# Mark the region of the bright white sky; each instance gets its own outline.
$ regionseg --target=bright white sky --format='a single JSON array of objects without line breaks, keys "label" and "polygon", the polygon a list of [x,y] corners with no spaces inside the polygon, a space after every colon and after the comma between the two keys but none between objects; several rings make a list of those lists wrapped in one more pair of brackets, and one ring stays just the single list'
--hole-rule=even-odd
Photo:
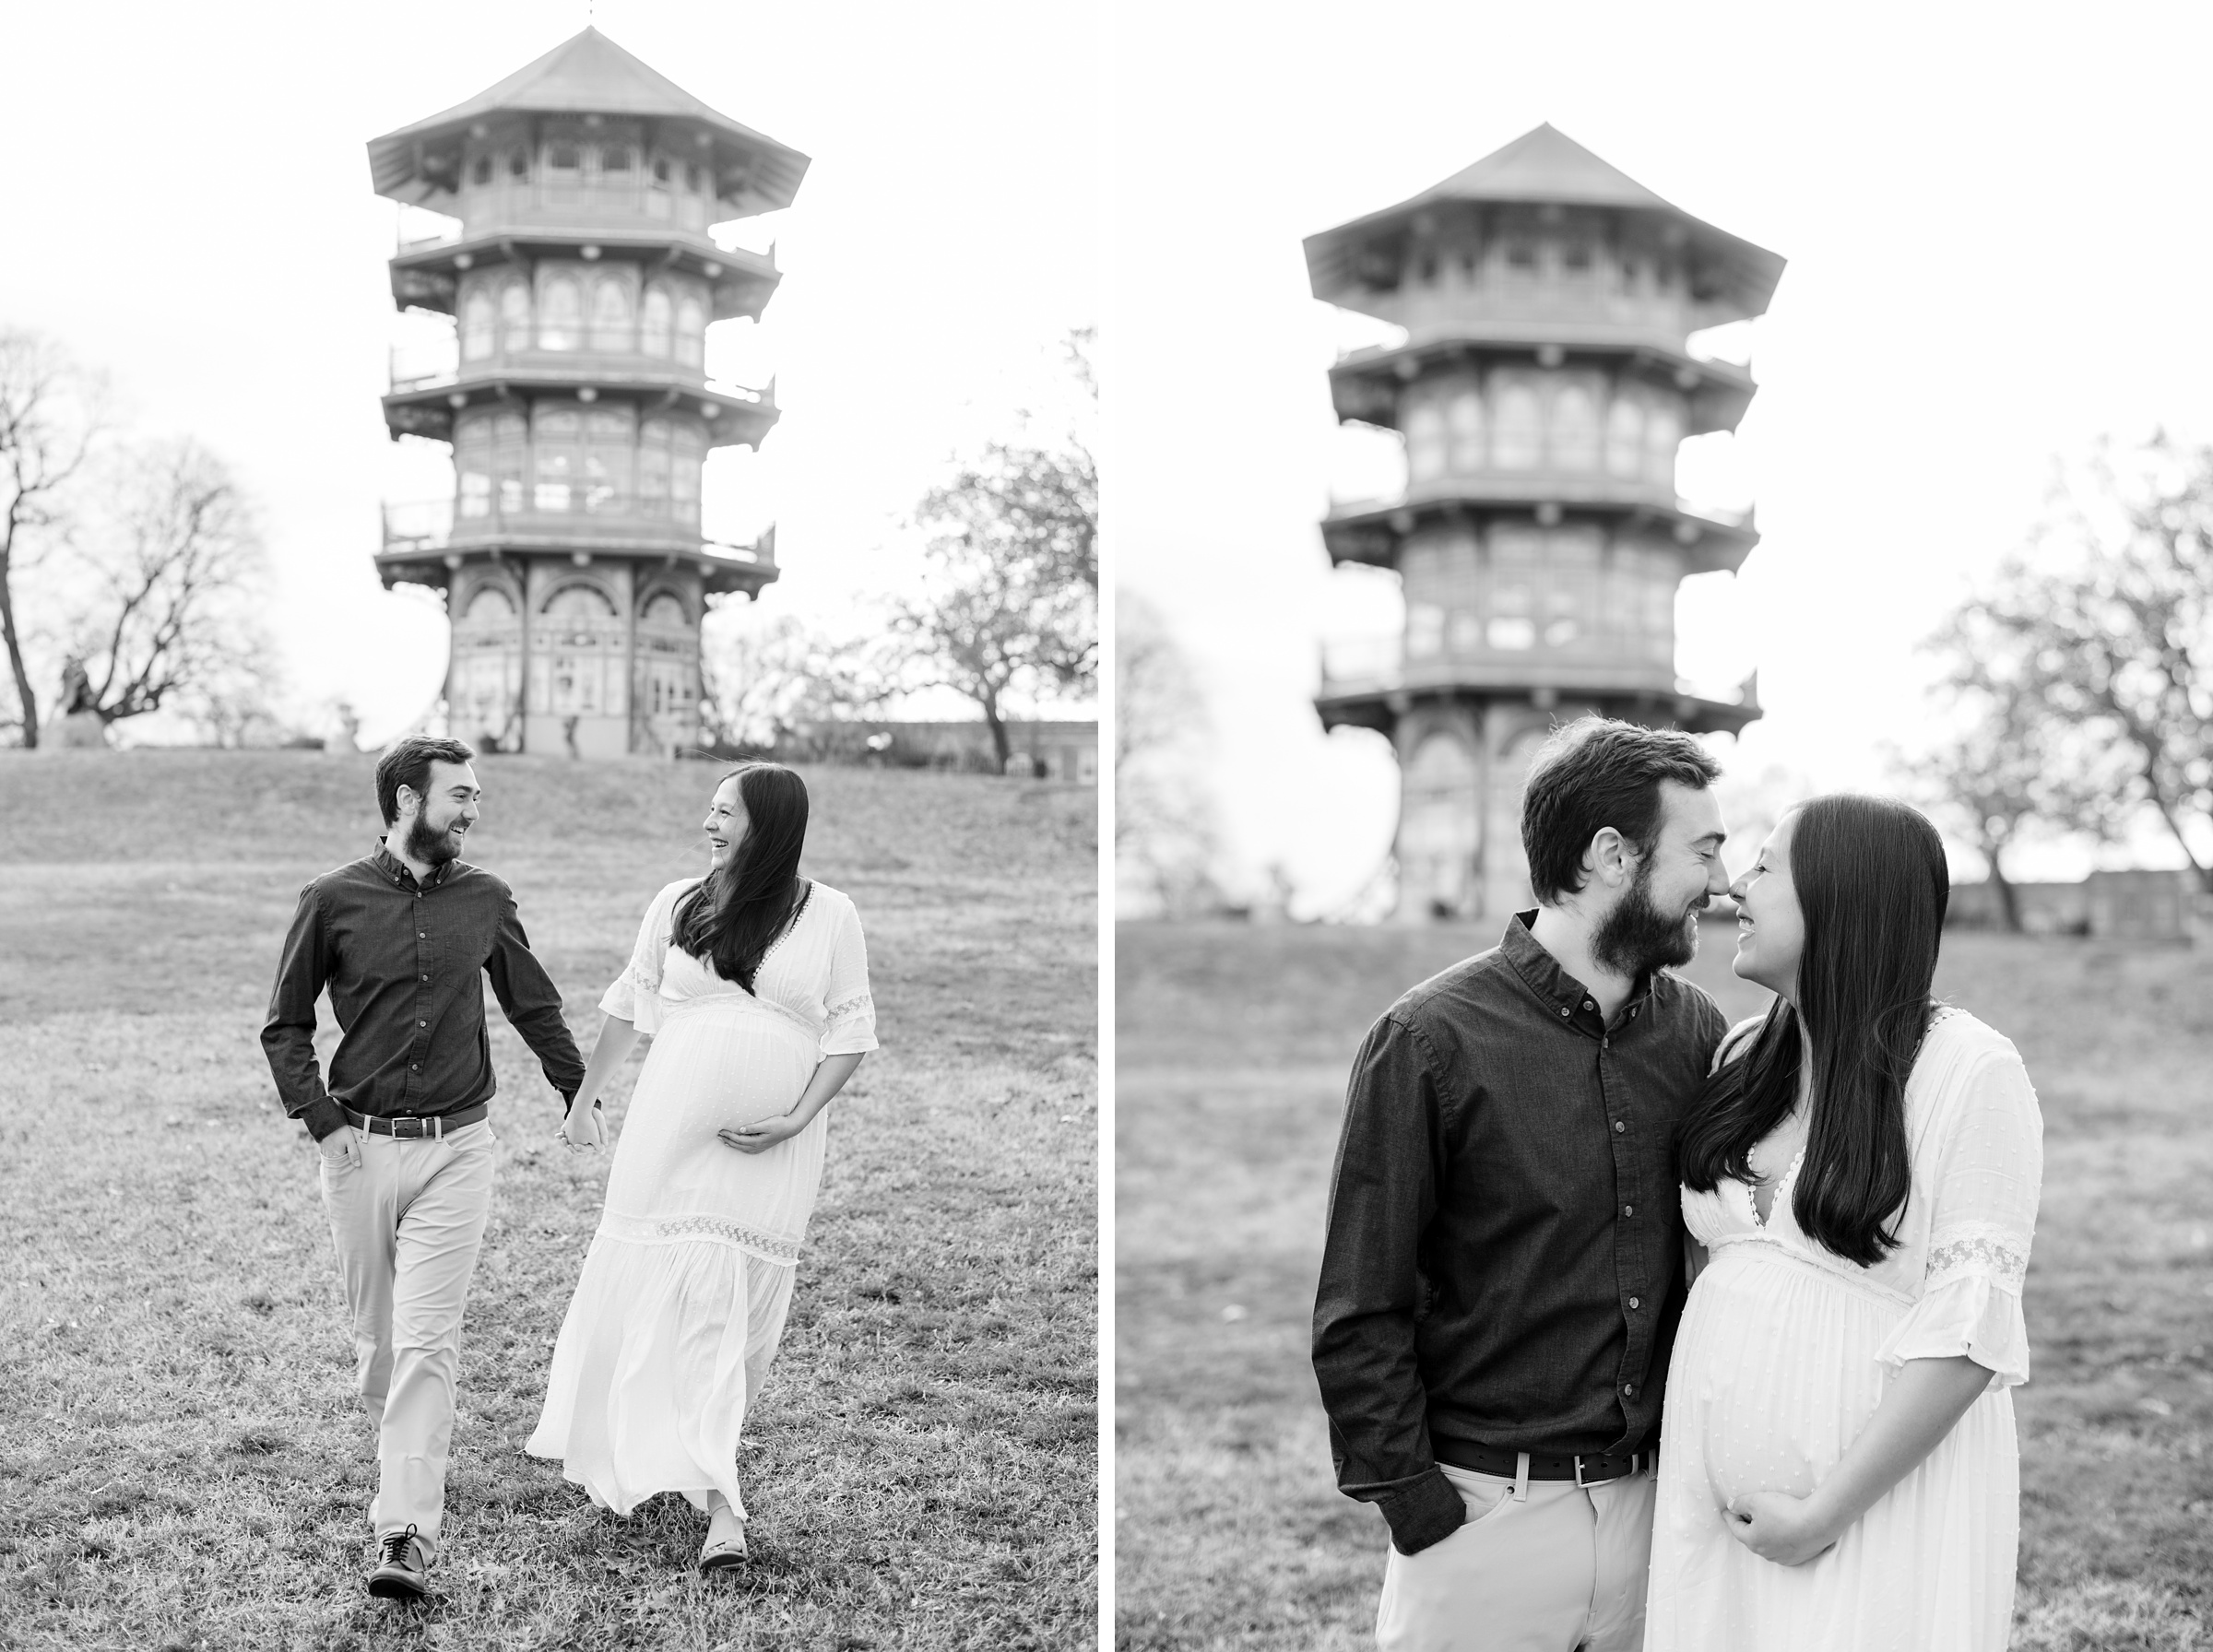
[{"label": "bright white sky", "polygon": [[[1750,341],[1758,392],[1728,465],[1684,463],[1684,490],[1756,500],[1764,537],[1737,581],[1685,596],[1678,669],[1695,681],[1732,685],[1757,666],[1767,716],[1724,761],[1740,773],[1783,765],[1819,787],[1885,785],[1884,742],[1911,748],[1926,721],[1916,642],[2039,513],[2055,455],[2076,454],[2100,434],[2213,433],[2213,223],[2206,206],[2205,63],[2213,60],[2213,9],[2183,4],[2060,6],[1379,3],[1356,7],[1289,0],[1261,9],[1118,0],[1106,359],[1110,549],[1122,578],[1163,607],[1208,680],[1221,811],[1235,856],[1248,871],[1281,861],[1314,907],[1349,896],[1387,853],[1396,808],[1396,771],[1374,737],[1323,737],[1310,709],[1320,637],[1396,630],[1396,581],[1331,572],[1315,525],[1330,498],[1379,492],[1378,438],[1334,426],[1325,372],[1336,351],[1373,332],[1308,296],[1301,237],[1410,196],[1545,120],[1690,213],[1786,255],[1790,267]],[[2083,864],[2051,856],[2019,870],[2074,876]]]},{"label": "bright white sky", "polygon": [[709,332],[710,373],[757,385],[775,374],[784,418],[759,454],[722,449],[706,472],[709,536],[748,541],[773,520],[784,577],[748,616],[794,612],[843,630],[859,600],[912,583],[919,560],[897,525],[959,449],[1015,430],[1015,410],[1054,395],[1062,334],[1098,318],[1096,19],[1086,8],[1005,0],[734,6],[580,0],[458,0],[421,13],[373,5],[224,0],[73,6],[0,0],[8,92],[1,101],[0,324],[41,329],[109,375],[140,433],[195,435],[230,463],[260,502],[276,582],[269,619],[283,641],[297,717],[347,694],[377,740],[420,714],[439,690],[447,644],[443,614],[418,591],[384,592],[373,572],[381,502],[451,495],[444,446],[389,442],[379,413],[389,346],[415,336],[390,302],[386,271],[398,208],[371,193],[365,143],[470,97],[592,23],[707,103],[814,158],[793,208],[744,223],[747,245],[775,240],[785,279],[761,323],[728,321]]}]

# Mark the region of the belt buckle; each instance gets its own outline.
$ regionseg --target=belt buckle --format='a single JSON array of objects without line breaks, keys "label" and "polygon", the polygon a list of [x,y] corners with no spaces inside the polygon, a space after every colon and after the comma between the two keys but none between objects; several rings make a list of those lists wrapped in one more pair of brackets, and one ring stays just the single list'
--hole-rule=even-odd
[{"label": "belt buckle", "polygon": [[421,1139],[426,1134],[425,1126],[427,1121],[420,1117],[408,1116],[396,1116],[391,1121],[392,1134],[396,1139]]},{"label": "belt buckle", "polygon": [[[1599,1480],[1585,1481],[1583,1469],[1584,1456],[1579,1453],[1572,1459],[1575,1474],[1575,1483],[1579,1489],[1604,1483],[1624,1477],[1620,1475],[1610,1475]],[[1604,1460],[1604,1454],[1593,1454],[1594,1460]]]}]

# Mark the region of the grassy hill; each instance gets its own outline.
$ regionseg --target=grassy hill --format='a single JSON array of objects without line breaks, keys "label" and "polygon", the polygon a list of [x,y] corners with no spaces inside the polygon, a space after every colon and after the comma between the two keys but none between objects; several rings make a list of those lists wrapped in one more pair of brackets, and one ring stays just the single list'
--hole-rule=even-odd
[{"label": "grassy hill", "polygon": [[[1117,939],[1117,1607],[1123,1648],[1352,1648],[1369,1645],[1386,1536],[1378,1516],[1337,1493],[1307,1347],[1322,1219],[1349,1059],[1366,1028],[1403,988],[1497,938],[1468,927],[1370,930],[1120,925]],[[2206,1621],[2213,1603],[2213,959],[2184,950],[1961,934],[1947,938],[1937,990],[2015,1040],[2038,1091],[2046,1128],[2043,1197],[2027,1298],[2034,1380],[2017,1393],[2025,1493],[2016,1652],[2185,1652],[2213,1644]],[[1728,974],[1734,938],[1711,931],[1692,974],[1735,1018],[1762,1009],[1767,995]]]},{"label": "grassy hill", "polygon": [[[834,1107],[829,1165],[784,1345],[740,1456],[754,1559],[737,1579],[704,1583],[689,1571],[704,1524],[679,1500],[618,1522],[519,1449],[535,1422],[547,1356],[596,1219],[607,1163],[550,1144],[560,1110],[530,1056],[493,1009],[501,1181],[467,1320],[439,1609],[419,1615],[365,1598],[366,1507],[375,1476],[310,1146],[278,1109],[256,1039],[280,938],[306,877],[366,852],[378,830],[368,759],[315,753],[0,753],[0,1645],[31,1647],[1033,1647],[1090,1646],[1095,1634],[1095,817],[1091,789],[930,774],[812,768],[808,872],[854,897],[868,932],[882,1044]],[[653,891],[701,866],[697,835],[715,767],[490,758],[478,765],[487,796],[467,857],[507,879],[585,1045]],[[630,1076],[609,1098],[619,1128]]]}]

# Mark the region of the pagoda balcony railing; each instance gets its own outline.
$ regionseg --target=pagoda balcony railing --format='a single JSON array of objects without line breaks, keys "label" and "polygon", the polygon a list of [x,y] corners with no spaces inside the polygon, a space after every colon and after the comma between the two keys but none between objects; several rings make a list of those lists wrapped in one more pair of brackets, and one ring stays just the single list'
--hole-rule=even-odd
[{"label": "pagoda balcony railing", "polygon": [[614,546],[630,539],[656,542],[698,538],[700,515],[697,500],[624,493],[602,485],[573,482],[510,483],[504,496],[452,498],[384,504],[382,545],[386,555],[427,554],[486,540],[529,537],[604,540]]},{"label": "pagoda balcony railing", "polygon": [[[704,349],[697,340],[671,339],[657,334],[650,341],[642,330],[539,328],[527,335],[510,330],[491,348],[464,358],[459,339],[392,347],[389,358],[390,392],[404,394],[450,385],[463,379],[527,369],[538,373],[558,372],[566,368],[604,372],[668,372],[696,375],[704,371]],[[773,395],[762,390],[715,383],[716,392],[740,399],[773,403]]]},{"label": "pagoda balcony railing", "polygon": [[1553,502],[1570,508],[1586,505],[1636,506],[1660,504],[1692,518],[1726,527],[1748,527],[1756,521],[1756,507],[1727,507],[1686,502],[1666,490],[1599,473],[1533,470],[1437,478],[1411,487],[1404,492],[1389,497],[1341,498],[1332,492],[1329,497],[1328,521],[1378,515],[1440,500],[1499,501]]},{"label": "pagoda balcony railing", "polygon": [[1497,686],[1520,680],[1533,688],[1571,681],[1588,690],[1670,693],[1727,703],[1755,704],[1757,695],[1749,680],[1733,696],[1717,696],[1710,688],[1676,676],[1670,662],[1637,658],[1633,652],[1592,655],[1533,648],[1527,651],[1485,651],[1478,657],[1440,651],[1407,664],[1402,635],[1324,640],[1321,646],[1320,688],[1323,698],[1384,693],[1409,688],[1436,687],[1460,682]]},{"label": "pagoda balcony railing", "polygon": [[454,222],[432,228],[420,213],[402,213],[396,238],[398,251],[403,254],[455,242],[501,228],[529,225],[602,224],[611,219],[666,225],[704,235],[710,224],[731,215],[708,195],[662,184],[648,174],[636,174],[625,180],[532,181],[463,187],[455,198]]}]

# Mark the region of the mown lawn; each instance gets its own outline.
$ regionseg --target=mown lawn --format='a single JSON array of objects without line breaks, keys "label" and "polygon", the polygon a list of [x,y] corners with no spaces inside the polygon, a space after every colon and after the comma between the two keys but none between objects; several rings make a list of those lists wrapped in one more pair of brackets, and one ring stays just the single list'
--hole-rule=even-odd
[{"label": "mown lawn", "polygon": [[[1118,943],[1117,1640],[1123,1648],[1350,1648],[1368,1645],[1386,1538],[1379,1516],[1336,1493],[1307,1345],[1321,1222],[1348,1060],[1365,1027],[1407,985],[1497,939],[1489,931],[1122,926]],[[2045,1115],[2046,1181],[2027,1296],[2035,1378],[2017,1395],[2025,1480],[2017,1652],[2179,1652],[2213,1643],[2213,956],[2183,950],[1956,934],[1947,939],[1938,990],[2014,1038],[2028,1063]],[[1712,932],[1693,974],[1734,1017],[1755,1012],[1766,997],[1728,974],[1733,937]]]},{"label": "mown lawn", "polygon": [[[854,896],[868,931],[882,1044],[834,1109],[829,1167],[783,1347],[740,1455],[753,1560],[736,1576],[704,1582],[691,1570],[704,1522],[678,1498],[618,1521],[520,1448],[537,1420],[546,1359],[596,1221],[606,1162],[550,1144],[559,1108],[527,1049],[492,1010],[501,1177],[466,1327],[439,1606],[422,1611],[369,1599],[362,1587],[374,1470],[310,1146],[278,1109],[256,1037],[281,933],[306,877],[365,852],[376,830],[368,760],[314,753],[0,753],[0,1646],[60,1648],[1075,1647],[1095,1640],[1095,809],[1091,790],[970,777],[814,769],[808,871]],[[479,765],[488,796],[467,857],[507,879],[586,1044],[651,892],[690,869],[712,767],[491,759]],[[619,1128],[629,1080],[609,1101]]]}]

